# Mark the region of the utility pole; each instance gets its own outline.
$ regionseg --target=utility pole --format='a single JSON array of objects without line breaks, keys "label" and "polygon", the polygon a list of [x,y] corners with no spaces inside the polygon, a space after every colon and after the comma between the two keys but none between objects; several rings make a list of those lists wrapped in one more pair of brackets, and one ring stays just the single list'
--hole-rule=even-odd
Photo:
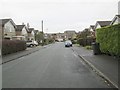
[{"label": "utility pole", "polygon": [[44,36],[43,25],[43,20],[41,21],[42,33],[42,45],[44,45]]},{"label": "utility pole", "polygon": [[43,19],[41,23],[42,25],[41,24],[42,27],[42,34],[43,32]]}]

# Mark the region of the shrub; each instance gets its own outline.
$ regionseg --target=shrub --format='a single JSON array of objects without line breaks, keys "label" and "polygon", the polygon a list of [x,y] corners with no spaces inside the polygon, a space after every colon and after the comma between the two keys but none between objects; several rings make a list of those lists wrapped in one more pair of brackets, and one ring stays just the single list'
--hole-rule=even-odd
[{"label": "shrub", "polygon": [[78,41],[80,45],[85,46],[91,46],[92,42],[95,42],[96,39],[91,37],[92,38],[85,38],[87,39],[80,38]]},{"label": "shrub", "polygon": [[120,37],[120,24],[116,24],[118,25],[114,25],[106,27],[105,27],[98,29],[97,30],[97,35],[96,39],[99,44],[100,42],[100,48],[101,52],[108,54],[115,55],[116,55],[120,56],[120,47],[119,43],[120,45],[120,41],[118,37],[119,35]]},{"label": "shrub", "polygon": [[25,41],[15,40],[3,40],[2,43],[2,55],[10,54],[13,53],[27,49],[26,48],[26,42]]},{"label": "shrub", "polygon": [[92,46],[85,46],[86,49],[91,50],[92,50]]},{"label": "shrub", "polygon": [[77,40],[73,40],[75,39],[71,40],[71,41],[73,44],[77,44],[78,43]]}]

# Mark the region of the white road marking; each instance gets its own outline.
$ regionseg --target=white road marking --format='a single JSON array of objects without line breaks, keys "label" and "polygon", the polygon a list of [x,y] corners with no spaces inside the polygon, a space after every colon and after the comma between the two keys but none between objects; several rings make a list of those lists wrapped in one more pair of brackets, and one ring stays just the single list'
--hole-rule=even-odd
[{"label": "white road marking", "polygon": [[74,53],[72,54],[76,57],[79,57]]}]

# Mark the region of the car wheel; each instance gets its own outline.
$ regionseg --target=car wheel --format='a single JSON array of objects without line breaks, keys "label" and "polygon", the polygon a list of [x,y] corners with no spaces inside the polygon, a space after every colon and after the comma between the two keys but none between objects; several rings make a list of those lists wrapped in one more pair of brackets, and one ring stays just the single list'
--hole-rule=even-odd
[{"label": "car wheel", "polygon": [[33,47],[32,43],[30,46],[31,47]]}]

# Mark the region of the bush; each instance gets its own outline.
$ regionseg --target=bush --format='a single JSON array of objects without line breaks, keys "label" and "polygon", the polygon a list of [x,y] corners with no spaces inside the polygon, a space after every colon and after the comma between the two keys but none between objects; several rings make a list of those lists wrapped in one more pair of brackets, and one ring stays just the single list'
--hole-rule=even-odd
[{"label": "bush", "polygon": [[92,50],[92,46],[85,46],[86,49],[91,50]]},{"label": "bush", "polygon": [[91,37],[92,38],[88,38],[84,39],[82,38],[78,40],[79,44],[83,46],[91,46],[92,42],[95,42],[96,39]]},{"label": "bush", "polygon": [[72,39],[71,42],[74,44],[78,44],[77,40],[76,39]]},{"label": "bush", "polygon": [[13,53],[27,49],[26,48],[26,42],[25,41],[15,40],[3,40],[2,43],[2,55],[10,54]]},{"label": "bush", "polygon": [[101,52],[112,55],[116,55],[120,56],[120,47],[119,43],[120,45],[120,41],[118,37],[119,35],[120,37],[120,24],[116,24],[118,25],[114,25],[102,28],[98,29],[97,30],[97,35],[96,39],[99,44],[100,42],[100,48]]}]

